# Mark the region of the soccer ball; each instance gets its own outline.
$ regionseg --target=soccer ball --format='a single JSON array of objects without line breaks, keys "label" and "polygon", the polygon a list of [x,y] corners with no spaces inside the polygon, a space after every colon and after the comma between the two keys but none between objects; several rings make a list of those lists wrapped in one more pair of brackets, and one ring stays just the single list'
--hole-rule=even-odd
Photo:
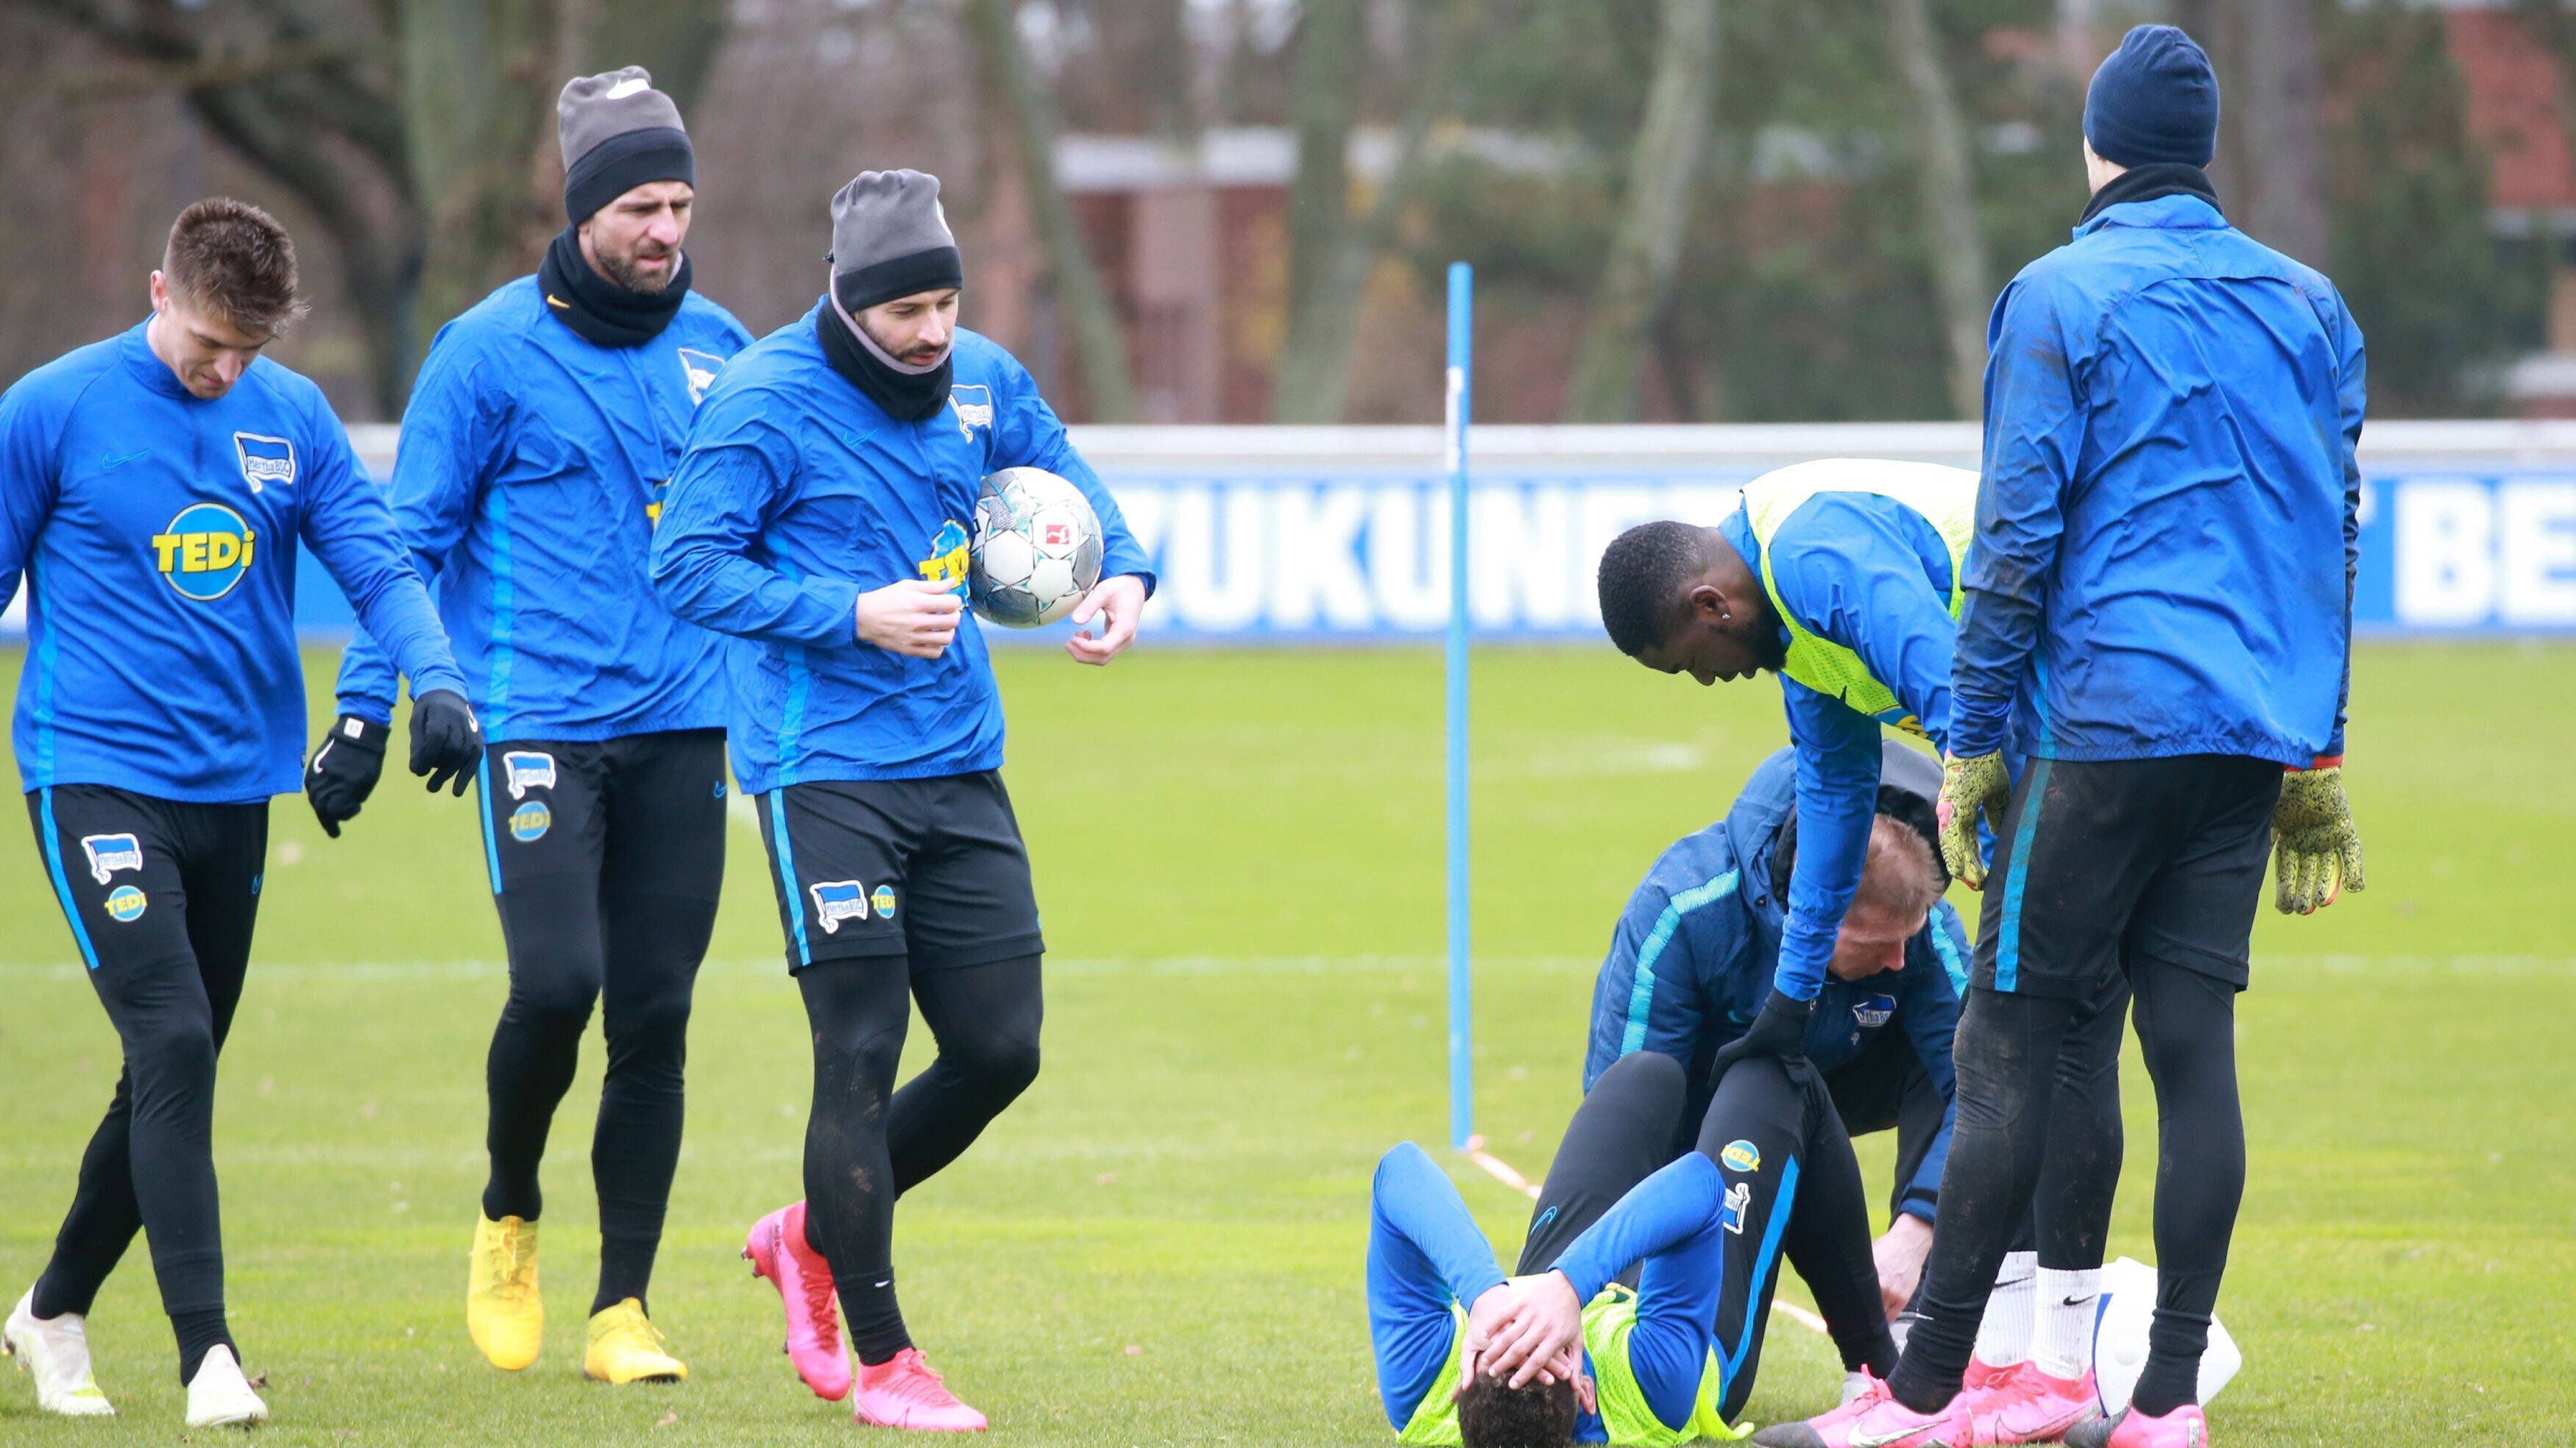
[{"label": "soccer ball", "polygon": [[1100,523],[1088,500],[1076,486],[1059,475],[1035,467],[1013,467],[986,476],[977,502],[969,568],[970,599],[975,612],[987,622],[1010,628],[1032,628],[1064,619],[1099,579],[1103,549]]}]

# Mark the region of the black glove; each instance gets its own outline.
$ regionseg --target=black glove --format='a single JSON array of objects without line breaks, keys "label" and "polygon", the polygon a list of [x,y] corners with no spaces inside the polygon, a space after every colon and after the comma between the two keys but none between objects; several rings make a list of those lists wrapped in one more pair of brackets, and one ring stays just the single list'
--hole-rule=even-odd
[{"label": "black glove", "polygon": [[452,794],[461,797],[477,773],[482,759],[483,741],[479,725],[464,697],[451,690],[433,690],[412,700],[410,770],[417,776],[428,776],[427,789],[433,793],[452,782]]},{"label": "black glove", "polygon": [[1716,1052],[1709,1070],[1709,1079],[1713,1086],[1735,1062],[1754,1057],[1772,1057],[1788,1065],[1801,1064],[1806,1060],[1805,1035],[1814,1006],[1812,1001],[1799,1001],[1774,988],[1746,1032]]},{"label": "black glove", "polygon": [[344,714],[333,725],[309,759],[304,778],[304,792],[325,833],[332,838],[339,838],[341,824],[357,814],[379,780],[390,727]]}]

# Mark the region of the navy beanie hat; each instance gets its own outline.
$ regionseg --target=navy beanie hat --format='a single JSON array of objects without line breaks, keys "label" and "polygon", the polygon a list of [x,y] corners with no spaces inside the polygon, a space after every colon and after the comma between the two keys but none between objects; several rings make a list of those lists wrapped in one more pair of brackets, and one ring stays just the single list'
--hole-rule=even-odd
[{"label": "navy beanie hat", "polygon": [[2119,48],[2102,63],[2089,85],[2083,123],[2084,134],[2097,156],[2126,167],[2169,161],[2205,167],[2213,157],[2220,104],[2218,82],[2206,53],[2184,31],[2169,25],[2140,25],[2129,31]]}]

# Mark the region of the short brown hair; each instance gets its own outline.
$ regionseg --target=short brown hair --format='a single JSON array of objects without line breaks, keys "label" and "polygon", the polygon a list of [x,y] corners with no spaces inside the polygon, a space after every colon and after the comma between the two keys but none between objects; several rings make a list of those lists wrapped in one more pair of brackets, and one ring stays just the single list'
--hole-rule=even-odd
[{"label": "short brown hair", "polygon": [[1463,1448],[1558,1448],[1571,1443],[1579,1406],[1572,1384],[1564,1381],[1543,1383],[1536,1378],[1517,1389],[1495,1374],[1479,1372],[1464,1388],[1457,1398],[1458,1422]]},{"label": "short brown hair", "polygon": [[166,286],[195,305],[217,313],[244,330],[274,334],[305,312],[307,304],[297,295],[298,271],[293,244],[284,227],[263,209],[226,197],[199,200],[181,212],[170,231],[161,268]]},{"label": "short brown hair", "polygon": [[1948,880],[1929,842],[1916,829],[1885,813],[1875,816],[1867,846],[1863,875],[1854,897],[1854,904],[1864,903],[1905,920],[1920,920],[1940,900]]}]

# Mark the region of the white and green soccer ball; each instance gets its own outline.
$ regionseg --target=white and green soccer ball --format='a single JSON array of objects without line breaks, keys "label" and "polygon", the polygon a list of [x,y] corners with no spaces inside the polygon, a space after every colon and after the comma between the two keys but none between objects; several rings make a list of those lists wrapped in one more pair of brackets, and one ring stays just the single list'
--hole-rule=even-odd
[{"label": "white and green soccer ball", "polygon": [[1097,515],[1082,492],[1066,478],[1036,467],[1013,467],[986,476],[976,505],[969,573],[970,597],[975,613],[988,622],[1009,628],[1033,628],[1067,617],[1099,579],[1104,545]]}]

